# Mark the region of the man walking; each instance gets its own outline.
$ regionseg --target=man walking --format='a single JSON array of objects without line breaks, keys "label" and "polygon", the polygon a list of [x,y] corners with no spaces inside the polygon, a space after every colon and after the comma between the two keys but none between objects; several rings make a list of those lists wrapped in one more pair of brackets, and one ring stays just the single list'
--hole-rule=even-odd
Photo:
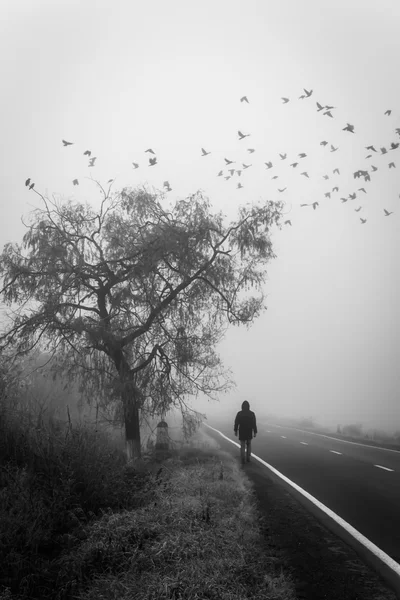
[{"label": "man walking", "polygon": [[246,400],[242,403],[242,410],[237,413],[234,424],[234,432],[236,437],[239,429],[239,438],[241,446],[241,456],[242,464],[245,464],[245,447],[247,451],[246,454],[247,462],[250,462],[251,450],[251,442],[253,431],[256,438],[257,430],[255,413],[250,410],[250,403]]}]

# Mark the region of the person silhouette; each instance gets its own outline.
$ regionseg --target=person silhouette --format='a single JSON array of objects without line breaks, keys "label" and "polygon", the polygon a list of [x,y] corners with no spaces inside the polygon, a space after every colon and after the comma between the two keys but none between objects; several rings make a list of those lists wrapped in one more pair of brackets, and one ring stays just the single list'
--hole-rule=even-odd
[{"label": "person silhouette", "polygon": [[254,412],[250,410],[250,404],[246,399],[242,404],[242,410],[237,413],[234,424],[234,432],[236,437],[239,431],[239,439],[241,446],[240,451],[242,464],[245,464],[245,449],[247,462],[250,462],[251,452],[251,441],[254,433],[254,439],[257,433],[256,417]]}]

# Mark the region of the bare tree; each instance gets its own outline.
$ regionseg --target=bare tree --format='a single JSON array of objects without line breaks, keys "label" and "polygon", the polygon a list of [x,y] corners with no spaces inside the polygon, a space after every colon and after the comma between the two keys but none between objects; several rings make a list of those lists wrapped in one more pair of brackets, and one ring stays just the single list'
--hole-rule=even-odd
[{"label": "bare tree", "polygon": [[88,399],[96,394],[120,399],[123,411],[128,459],[140,456],[140,410],[159,415],[172,406],[179,406],[187,413],[185,398],[201,391],[209,396],[228,389],[232,383],[216,352],[216,347],[229,324],[251,324],[265,307],[262,285],[266,277],[266,265],[274,256],[269,234],[272,224],[280,225],[282,203],[266,202],[263,206],[240,208],[237,219],[226,226],[222,213],[212,214],[207,198],[200,192],[177,202],[168,210],[163,208],[157,195],[142,189],[124,189],[116,194],[97,183],[102,195],[100,209],[96,210],[88,204],[50,200],[39,194],[45,206],[32,212],[22,244],[6,243],[0,257],[1,295],[7,305],[17,309],[10,324],[0,338],[1,348],[13,348],[16,354],[29,353],[34,347],[52,351],[57,365],[71,376],[81,376],[82,388]]}]

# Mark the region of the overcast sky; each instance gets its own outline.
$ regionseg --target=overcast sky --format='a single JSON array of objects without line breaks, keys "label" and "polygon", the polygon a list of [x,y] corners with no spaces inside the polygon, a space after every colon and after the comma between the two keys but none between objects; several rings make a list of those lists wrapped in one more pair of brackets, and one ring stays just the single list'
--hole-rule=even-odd
[{"label": "overcast sky", "polygon": [[[28,176],[40,192],[97,203],[99,195],[89,177],[104,182],[114,177],[116,188],[147,183],[161,190],[166,179],[171,185],[170,199],[185,197],[200,188],[210,197],[213,207],[233,219],[240,204],[271,199],[285,200],[288,224],[272,233],[276,258],[269,266],[266,290],[268,310],[251,328],[230,330],[220,350],[226,366],[232,369],[238,388],[220,400],[219,413],[230,419],[245,398],[259,415],[268,412],[309,416],[325,422],[359,422],[400,428],[400,323],[398,310],[400,285],[400,148],[382,155],[380,149],[400,140],[394,129],[400,126],[400,3],[396,0],[353,0],[329,2],[309,0],[187,1],[58,1],[4,0],[0,42],[2,92],[0,96],[2,144],[0,148],[2,200],[0,230],[0,247],[8,241],[20,241],[24,231],[20,218],[40,203],[37,196],[23,185]],[[217,176],[226,158],[252,166],[228,180]],[[317,111],[316,102],[334,107],[331,118]],[[371,172],[370,183],[352,176],[359,168]],[[201,401],[196,406],[212,417],[217,408]],[[150,168],[147,147],[155,150],[159,164]],[[97,157],[96,166],[88,169],[87,148]],[[298,99],[305,89],[314,91],[309,98]],[[252,135],[239,142],[237,131]],[[354,126],[354,134],[342,129],[349,123]],[[317,200],[319,207],[299,207]],[[64,149],[61,138],[75,143]],[[356,191],[356,200],[341,201]],[[201,146],[212,153],[202,158]],[[377,153],[364,149],[373,143]],[[239,102],[245,94],[250,102]]]}]

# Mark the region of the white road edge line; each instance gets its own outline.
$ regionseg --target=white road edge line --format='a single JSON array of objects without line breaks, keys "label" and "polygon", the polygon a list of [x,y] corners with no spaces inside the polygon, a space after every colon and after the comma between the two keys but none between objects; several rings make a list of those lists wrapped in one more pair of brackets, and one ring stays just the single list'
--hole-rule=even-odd
[{"label": "white road edge line", "polygon": [[304,442],[299,442],[301,443],[299,444],[308,445],[308,443]]},{"label": "white road edge line", "polygon": [[337,451],[331,450],[329,451],[332,453],[336,453],[334,454],[342,455],[342,453]]},{"label": "white road edge line", "polygon": [[[295,489],[344,529],[395,573],[400,577],[400,564],[395,561],[387,554],[352,526],[305,490],[292,481],[272,466],[256,455],[252,453],[252,457],[258,461],[269,469],[284,481]],[[235,442],[218,430],[205,423],[203,424],[221,435],[225,439],[240,448],[239,444]]]},{"label": "white road edge line", "polygon": [[286,439],[286,436],[279,436],[282,438]]},{"label": "white road edge line", "polygon": [[394,472],[394,469],[392,469],[379,465],[377,465],[377,464],[373,466],[383,469],[387,471]]},{"label": "white road edge line", "polygon": [[[300,432],[323,437],[337,441],[350,444],[358,445],[369,448],[378,450],[382,450],[392,452],[400,453],[400,450],[397,450],[364,444],[347,440],[336,438],[327,435],[305,430],[300,429],[292,427],[286,427]],[[285,426],[275,424],[271,424],[271,425],[282,428],[285,428]]]}]

